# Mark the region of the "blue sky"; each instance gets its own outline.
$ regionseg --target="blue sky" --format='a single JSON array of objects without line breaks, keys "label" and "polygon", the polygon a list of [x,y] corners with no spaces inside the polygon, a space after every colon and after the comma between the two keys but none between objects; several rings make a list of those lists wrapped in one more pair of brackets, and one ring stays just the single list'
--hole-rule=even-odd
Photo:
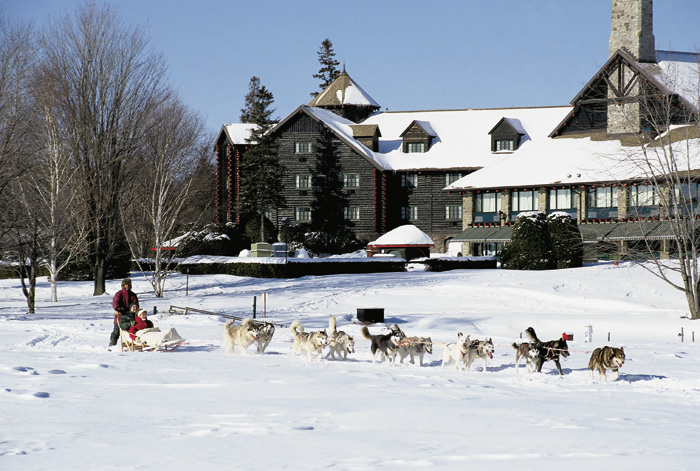
[{"label": "blue sky", "polygon": [[[311,99],[309,93],[318,89],[318,81],[311,76],[318,71],[317,52],[323,39],[332,39],[337,60],[344,64],[351,77],[384,108],[395,110],[486,108],[557,105],[567,104],[607,59],[612,0],[446,0],[438,1],[348,0],[340,1],[292,0],[96,0],[100,3],[110,3],[126,23],[142,25],[150,33],[152,47],[163,54],[169,66],[169,77],[185,102],[204,116],[209,130],[216,133],[224,123],[238,122],[250,76],[256,75],[275,96],[276,117],[281,118]],[[654,31],[657,49],[700,51],[699,0],[657,0],[654,5]],[[0,9],[8,20],[33,21],[37,26],[73,11],[81,2],[70,0],[0,0]]]}]

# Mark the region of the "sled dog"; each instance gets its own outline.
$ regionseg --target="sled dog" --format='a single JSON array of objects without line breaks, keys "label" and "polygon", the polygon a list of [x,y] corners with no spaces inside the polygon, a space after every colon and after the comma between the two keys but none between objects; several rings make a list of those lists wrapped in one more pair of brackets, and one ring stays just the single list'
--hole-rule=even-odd
[{"label": "sled dog", "polygon": [[606,370],[611,370],[615,376],[613,381],[619,378],[619,370],[622,366],[625,360],[624,348],[618,348],[607,346],[595,349],[590,358],[588,366],[591,371],[591,379],[593,379],[595,368],[599,371],[600,377],[607,382]]},{"label": "sled dog", "polygon": [[444,368],[454,363],[455,364],[455,368],[464,370],[466,367],[466,357],[468,353],[470,340],[470,335],[465,336],[460,332],[458,334],[458,338],[457,342],[446,343],[438,342],[435,344],[443,349],[443,355],[441,367]]},{"label": "sled dog", "polygon": [[432,354],[432,342],[430,337],[407,337],[400,343],[399,348],[400,362],[402,363],[405,358],[410,355],[410,363],[414,365],[414,356],[418,356],[419,360],[419,365],[422,366],[425,353]]},{"label": "sled dog", "polygon": [[476,358],[481,358],[483,361],[483,367],[482,371],[485,372],[487,365],[487,359],[493,359],[494,345],[491,338],[487,340],[474,340],[470,342],[467,355],[467,365],[466,369],[469,370],[471,365]]},{"label": "sled dog", "polygon": [[524,342],[518,345],[515,341],[512,345],[516,352],[515,364],[516,372],[517,374],[520,361],[524,359],[527,370],[531,373],[534,371],[537,359],[539,355],[539,350],[535,345],[530,343]]},{"label": "sled dog", "polygon": [[376,361],[377,353],[381,353],[382,359],[388,361],[390,365],[394,364],[400,342],[405,339],[405,335],[398,326],[395,324],[390,328],[390,332],[386,334],[371,335],[367,327],[368,326],[363,326],[361,331],[364,338],[371,341],[371,347],[372,359],[373,365]]},{"label": "sled dog", "polygon": [[265,350],[268,346],[275,332],[275,328],[273,324],[268,322],[265,322],[257,325],[257,353],[263,354]]},{"label": "sled dog", "polygon": [[545,361],[552,360],[555,364],[560,375],[563,375],[560,363],[560,355],[565,358],[569,356],[567,341],[562,336],[559,340],[555,340],[544,342],[539,341],[533,327],[528,327],[525,332],[529,336],[531,341],[539,351],[538,356],[535,362],[535,368],[537,372],[541,372],[542,367]]},{"label": "sled dog", "polygon": [[297,319],[291,325],[290,330],[294,338],[292,354],[295,358],[299,354],[307,353],[310,361],[312,361],[314,352],[316,352],[318,358],[321,358],[322,350],[327,344],[328,337],[325,330],[321,330],[310,332],[304,332],[303,327]]},{"label": "sled dog", "polygon": [[240,325],[235,325],[233,320],[228,321],[223,328],[223,341],[225,349],[227,353],[235,353],[235,347],[237,346],[241,348],[243,353],[247,355],[247,349],[257,338],[257,328],[254,324],[253,319],[246,318],[242,321]]},{"label": "sled dog", "polygon": [[346,360],[348,353],[354,353],[354,341],[353,337],[343,331],[336,331],[336,318],[332,314],[329,318],[329,329],[330,333],[328,340],[329,351],[326,355],[326,358],[330,356],[334,360],[337,353],[339,359]]}]

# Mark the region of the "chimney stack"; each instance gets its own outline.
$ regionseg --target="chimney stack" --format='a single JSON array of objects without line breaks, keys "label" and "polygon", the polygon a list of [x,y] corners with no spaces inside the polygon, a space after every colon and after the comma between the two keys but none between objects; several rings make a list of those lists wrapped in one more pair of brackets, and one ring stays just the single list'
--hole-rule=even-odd
[{"label": "chimney stack", "polygon": [[655,43],[653,32],[653,9],[652,0],[612,0],[612,10],[611,33],[609,44],[609,55],[612,56],[618,49],[623,48],[636,57],[638,62],[656,62]]}]

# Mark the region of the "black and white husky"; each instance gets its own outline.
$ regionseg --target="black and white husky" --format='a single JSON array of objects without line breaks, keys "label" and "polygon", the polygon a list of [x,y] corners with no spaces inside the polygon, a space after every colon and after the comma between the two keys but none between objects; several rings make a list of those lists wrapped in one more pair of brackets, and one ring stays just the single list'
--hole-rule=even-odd
[{"label": "black and white husky", "polygon": [[308,354],[309,361],[313,361],[313,352],[317,353],[317,358],[321,358],[322,350],[326,345],[328,340],[327,334],[325,330],[321,330],[305,333],[303,327],[298,320],[295,320],[290,327],[290,330],[294,338],[292,354],[295,358],[299,354]]},{"label": "black and white husky", "polygon": [[265,350],[271,341],[275,331],[275,328],[273,324],[268,322],[265,322],[257,325],[257,353],[263,354]]},{"label": "black and white husky", "polygon": [[601,378],[607,382],[606,370],[611,370],[615,376],[613,380],[619,379],[619,370],[624,363],[625,359],[624,348],[618,348],[607,346],[604,347],[595,349],[590,358],[588,366],[591,372],[591,380],[594,376],[594,370],[598,369]]},{"label": "black and white husky", "polygon": [[361,331],[364,338],[371,341],[371,347],[372,359],[373,365],[376,361],[377,353],[381,353],[383,360],[388,361],[390,365],[394,365],[396,356],[398,352],[399,345],[406,336],[396,324],[391,327],[389,333],[385,334],[371,335],[367,327],[368,326],[363,326]]},{"label": "black and white husky", "polygon": [[539,349],[533,344],[524,342],[519,345],[515,341],[512,345],[516,352],[515,364],[516,372],[517,373],[519,368],[519,364],[522,359],[524,359],[528,372],[532,373],[535,370],[537,358],[539,357]]},{"label": "black and white husky", "polygon": [[559,340],[554,340],[545,342],[541,342],[536,335],[534,328],[528,327],[525,332],[529,337],[531,341],[535,345],[538,350],[538,356],[535,363],[535,368],[537,372],[541,372],[542,367],[545,361],[552,360],[555,364],[560,375],[563,375],[560,363],[560,356],[565,358],[569,356],[568,345],[566,340],[563,335]]},{"label": "black and white husky", "polygon": [[472,340],[469,345],[467,356],[467,371],[475,359],[480,357],[483,361],[483,367],[482,371],[485,372],[487,365],[487,359],[493,359],[494,345],[491,338],[487,340]]},{"label": "black and white husky", "polygon": [[353,337],[343,331],[336,330],[336,318],[332,314],[329,318],[329,329],[330,333],[328,339],[329,352],[326,354],[326,358],[330,356],[334,360],[337,353],[339,359],[346,360],[349,353],[354,353],[354,341]]}]

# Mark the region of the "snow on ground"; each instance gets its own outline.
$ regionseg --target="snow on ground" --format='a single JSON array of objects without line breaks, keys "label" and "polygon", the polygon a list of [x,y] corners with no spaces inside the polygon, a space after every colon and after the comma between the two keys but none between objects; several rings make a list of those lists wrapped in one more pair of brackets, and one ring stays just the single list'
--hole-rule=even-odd
[{"label": "snow on ground", "polygon": [[[221,347],[224,318],[201,314],[150,317],[159,327],[175,327],[190,344],[168,353],[111,352],[106,349],[111,329],[111,300],[120,280],[108,281],[108,294],[94,297],[91,282],[61,282],[58,303],[50,303],[49,285],[42,279],[38,287],[37,314],[29,315],[17,280],[0,280],[0,470],[73,469],[336,469],[340,470],[459,469],[478,467],[489,470],[536,469],[697,469],[700,428],[700,348],[691,337],[700,324],[681,318],[687,311],[683,295],[630,262],[556,271],[459,270],[441,273],[416,272],[265,280],[228,276],[176,276],[167,283],[165,299],[155,299],[145,279],[132,275],[143,308],[164,310],[171,304],[236,315],[250,315],[255,295],[259,315],[287,326],[297,318],[307,330],[327,327],[330,313],[338,317],[338,328],[355,336],[357,352],[344,361],[292,359],[289,328],[279,328],[266,354],[226,354]],[[440,368],[441,350],[436,347],[423,366],[374,364],[355,318],[356,308],[383,307],[387,325],[397,323],[409,335],[428,335],[435,341],[451,342],[460,331],[474,338],[492,337],[497,351],[483,373],[479,361],[467,372]],[[563,377],[548,362],[540,375],[515,370],[512,346],[527,326],[533,326],[541,339],[556,339],[564,332],[574,333],[570,357],[562,360]],[[605,345],[624,346],[627,358],[617,382],[592,381],[586,365],[592,349]],[[587,325],[593,327],[593,342],[583,342]],[[386,325],[370,325],[371,333],[386,332]],[[682,327],[686,336],[683,343],[678,336]]]}]

